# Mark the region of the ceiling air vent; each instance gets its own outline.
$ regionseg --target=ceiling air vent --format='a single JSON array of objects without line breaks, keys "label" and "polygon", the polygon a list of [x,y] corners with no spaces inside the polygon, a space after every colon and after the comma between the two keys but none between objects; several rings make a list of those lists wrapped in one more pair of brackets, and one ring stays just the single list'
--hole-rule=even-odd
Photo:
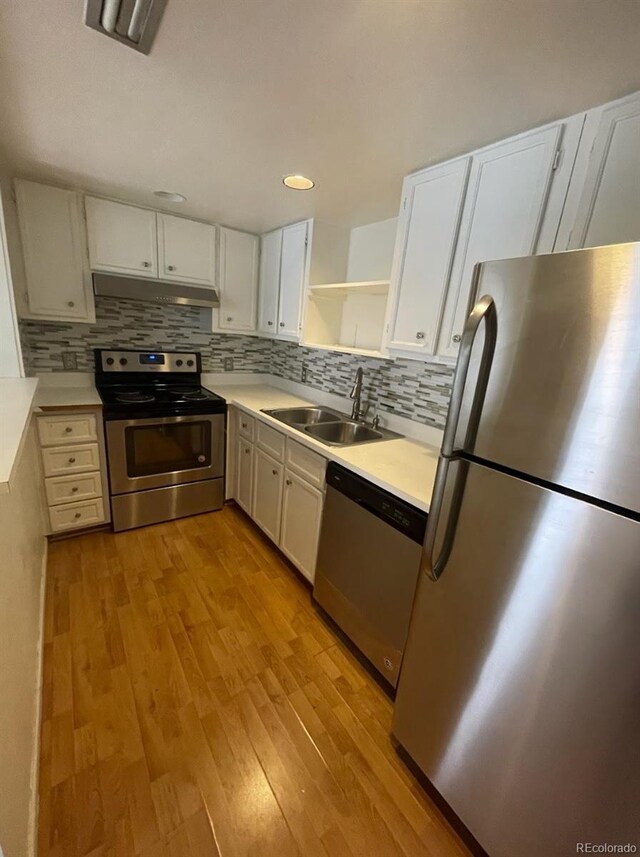
[{"label": "ceiling air vent", "polygon": [[85,23],[92,28],[144,54],[148,54],[155,36],[166,4],[166,0],[87,0]]}]

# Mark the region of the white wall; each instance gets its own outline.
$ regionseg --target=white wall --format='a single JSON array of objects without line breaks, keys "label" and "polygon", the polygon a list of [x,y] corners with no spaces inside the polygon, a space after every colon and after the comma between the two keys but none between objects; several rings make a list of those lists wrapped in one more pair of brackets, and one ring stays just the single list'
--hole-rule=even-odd
[{"label": "white wall", "polygon": [[0,844],[6,857],[24,857],[35,854],[34,839],[38,750],[39,744],[40,676],[43,591],[46,544],[44,536],[42,485],[34,421],[32,421],[9,492],[0,494]]},{"label": "white wall", "polygon": [[377,222],[351,229],[347,271],[347,281],[352,282],[375,280],[388,280],[390,276],[397,226],[397,217]]},{"label": "white wall", "polygon": [[0,185],[0,377],[20,377],[24,375],[14,298],[14,294],[9,257],[7,237],[5,226],[5,200],[6,189]]}]

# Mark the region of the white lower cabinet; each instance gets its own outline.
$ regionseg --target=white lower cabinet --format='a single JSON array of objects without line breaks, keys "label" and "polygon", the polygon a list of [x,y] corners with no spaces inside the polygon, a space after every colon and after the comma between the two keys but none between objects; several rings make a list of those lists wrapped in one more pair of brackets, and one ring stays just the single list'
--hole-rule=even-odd
[{"label": "white lower cabinet", "polygon": [[253,477],[254,455],[254,447],[252,442],[242,437],[238,437],[237,442],[236,477],[236,482],[235,499],[247,514],[252,515]]},{"label": "white lower cabinet", "polygon": [[253,505],[252,516],[255,521],[274,542],[279,543],[282,503],[284,467],[258,447],[255,451],[255,460],[253,484]]},{"label": "white lower cabinet", "polygon": [[38,436],[40,441],[50,534],[72,531],[103,524],[109,521],[109,503],[102,415],[99,407],[73,412],[66,409],[57,413],[44,413],[37,418]]},{"label": "white lower cabinet", "polygon": [[306,482],[292,471],[288,469],[285,471],[280,542],[280,547],[284,554],[296,565],[309,581],[313,582],[314,577],[324,497],[323,493]]},{"label": "white lower cabinet", "polygon": [[235,472],[230,477],[233,481],[230,494],[311,583],[314,579],[320,528],[323,508],[326,461],[324,457],[269,425],[234,408],[230,408],[228,427],[233,434],[228,441],[236,451],[234,464]]}]

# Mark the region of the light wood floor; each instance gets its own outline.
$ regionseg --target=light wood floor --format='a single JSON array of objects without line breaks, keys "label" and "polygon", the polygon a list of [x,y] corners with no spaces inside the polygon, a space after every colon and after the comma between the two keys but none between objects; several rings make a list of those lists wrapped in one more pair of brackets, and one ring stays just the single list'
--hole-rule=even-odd
[{"label": "light wood floor", "polygon": [[392,706],[387,697],[313,610],[308,591],[276,550],[234,506],[223,511],[120,534],[95,533],[51,545],[46,609],[39,835],[39,857],[131,857],[236,857],[315,857],[461,856],[468,853],[394,752],[389,739]]}]

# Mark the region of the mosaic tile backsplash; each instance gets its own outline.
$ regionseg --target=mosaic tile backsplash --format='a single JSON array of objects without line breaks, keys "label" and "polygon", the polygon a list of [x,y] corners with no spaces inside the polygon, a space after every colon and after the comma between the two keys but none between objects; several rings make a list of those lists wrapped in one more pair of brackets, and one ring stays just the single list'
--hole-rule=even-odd
[{"label": "mosaic tile backsplash", "polygon": [[301,347],[296,344],[244,336],[211,333],[211,310],[192,307],[157,307],[151,304],[99,296],[96,300],[96,321],[94,325],[23,320],[19,325],[27,374],[64,370],[63,352],[75,356],[77,371],[94,371],[93,348],[128,348],[201,351],[204,372],[223,372],[225,358],[233,358],[233,372],[269,373],[299,383],[304,365],[307,373],[306,385],[342,396],[350,392],[356,368],[362,366],[365,373],[363,400],[369,402],[371,410],[390,413],[442,428],[445,422],[454,370],[449,367],[401,359],[389,361]]}]

